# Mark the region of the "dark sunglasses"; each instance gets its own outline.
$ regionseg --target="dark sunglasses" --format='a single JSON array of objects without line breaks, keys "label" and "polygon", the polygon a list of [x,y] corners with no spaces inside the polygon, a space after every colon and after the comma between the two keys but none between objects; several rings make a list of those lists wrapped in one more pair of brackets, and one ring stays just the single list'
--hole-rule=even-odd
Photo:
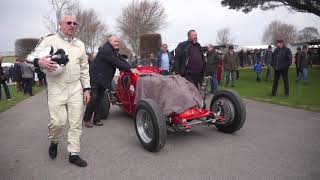
[{"label": "dark sunglasses", "polygon": [[65,23],[68,25],[74,24],[72,25],[77,26],[77,24],[78,23],[69,21]]}]

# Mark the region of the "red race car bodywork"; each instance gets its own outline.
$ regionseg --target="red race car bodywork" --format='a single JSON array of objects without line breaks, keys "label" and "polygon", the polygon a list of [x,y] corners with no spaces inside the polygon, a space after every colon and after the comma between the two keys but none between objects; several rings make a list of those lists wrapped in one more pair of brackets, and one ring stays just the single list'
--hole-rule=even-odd
[{"label": "red race car bodywork", "polygon": [[223,91],[219,91],[212,97],[209,110],[204,107],[201,108],[195,107],[188,109],[180,114],[173,114],[166,118],[161,111],[157,102],[151,99],[142,99],[135,103],[136,89],[136,85],[139,78],[144,75],[152,73],[160,74],[160,69],[153,66],[148,66],[146,67],[137,67],[137,70],[141,73],[138,75],[127,72],[121,72],[114,89],[106,92],[108,103],[117,104],[128,114],[135,118],[135,127],[138,138],[145,148],[150,151],[158,151],[163,147],[166,141],[166,133],[167,129],[166,126],[171,128],[175,131],[190,131],[193,125],[214,125],[223,132],[232,133],[240,129],[244,124],[246,117],[246,113],[245,106],[240,97],[236,92],[224,90]]}]

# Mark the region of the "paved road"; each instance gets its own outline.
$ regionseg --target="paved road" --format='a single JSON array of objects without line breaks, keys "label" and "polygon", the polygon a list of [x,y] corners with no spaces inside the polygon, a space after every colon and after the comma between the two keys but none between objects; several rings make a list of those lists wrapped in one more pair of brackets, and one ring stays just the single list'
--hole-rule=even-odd
[{"label": "paved road", "polygon": [[132,119],[122,113],[118,107],[112,107],[110,116],[103,127],[96,127],[92,129],[84,128],[82,139],[82,157],[89,161],[89,166],[85,168],[79,168],[67,163],[68,154],[66,150],[66,137],[63,138],[59,145],[59,153],[56,160],[50,160],[47,154],[48,143],[47,134],[47,124],[48,118],[44,92],[26,100],[0,115],[0,179],[126,179],[193,179],[243,179],[247,180],[274,179],[288,180],[301,179],[320,179],[320,114],[252,101],[246,100],[247,110],[247,121],[243,129],[232,135],[220,133],[215,128],[199,127],[188,133],[169,134],[166,146],[159,153],[151,153],[144,150],[137,139],[135,133]]}]

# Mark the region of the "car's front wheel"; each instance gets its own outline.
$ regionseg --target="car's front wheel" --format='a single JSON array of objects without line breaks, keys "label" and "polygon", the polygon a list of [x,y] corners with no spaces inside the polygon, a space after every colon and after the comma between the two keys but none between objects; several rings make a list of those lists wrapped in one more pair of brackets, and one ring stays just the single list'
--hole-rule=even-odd
[{"label": "car's front wheel", "polygon": [[157,104],[154,100],[150,99],[142,99],[144,100],[139,100],[136,107],[135,120],[135,127],[136,133],[140,141],[144,148],[148,150],[148,151],[155,152],[159,151],[165,145],[166,141],[167,133],[166,122],[166,118]]}]

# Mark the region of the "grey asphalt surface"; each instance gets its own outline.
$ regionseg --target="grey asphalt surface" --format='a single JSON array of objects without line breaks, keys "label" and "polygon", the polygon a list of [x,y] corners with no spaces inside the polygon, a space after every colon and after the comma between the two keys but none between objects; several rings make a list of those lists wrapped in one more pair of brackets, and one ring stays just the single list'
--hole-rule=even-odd
[{"label": "grey asphalt surface", "polygon": [[90,129],[86,128],[83,129],[81,157],[88,161],[88,167],[80,168],[70,164],[67,160],[68,156],[66,148],[66,135],[61,139],[58,149],[58,158],[52,161],[47,154],[49,142],[47,138],[48,132],[47,128],[48,118],[45,91],[26,100],[0,115],[0,179],[119,179],[193,179],[242,179],[249,180],[272,179],[287,180],[301,179],[320,180],[320,113],[312,112],[257,102],[249,100],[245,100],[247,108],[247,121],[241,130],[232,135],[218,132],[216,128],[212,128],[201,126],[194,128],[190,133],[169,133],[166,146],[159,153],[151,153],[143,149],[135,134],[133,120],[122,112],[117,106],[112,106],[109,119],[104,121],[104,126]]}]

